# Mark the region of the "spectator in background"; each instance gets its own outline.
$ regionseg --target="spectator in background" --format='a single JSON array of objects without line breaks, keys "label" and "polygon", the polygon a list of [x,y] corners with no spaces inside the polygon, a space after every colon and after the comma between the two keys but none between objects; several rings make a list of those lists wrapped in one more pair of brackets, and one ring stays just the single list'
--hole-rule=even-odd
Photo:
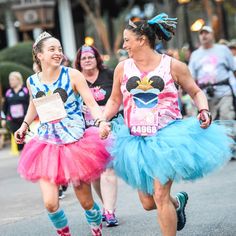
[{"label": "spectator in background", "polygon": [[[201,46],[191,54],[189,65],[190,70],[199,87],[203,89],[207,95],[209,107],[210,112],[211,111],[213,120],[221,120],[221,122],[229,127],[229,135],[235,139],[235,122],[233,121],[236,117],[236,99],[235,92],[236,88],[235,83],[236,67],[233,56],[228,47],[222,42],[219,44],[215,44],[214,33],[211,27],[205,25],[199,32],[199,38]],[[236,153],[235,146],[236,145],[232,145],[232,158],[235,158]]]},{"label": "spectator in background", "polygon": [[228,46],[233,55],[234,59],[235,66],[236,68],[236,40],[235,39],[231,41],[228,43]]},{"label": "spectator in background", "polygon": [[[19,129],[24,119],[29,103],[29,94],[28,90],[23,84],[23,80],[22,76],[20,72],[14,71],[9,74],[9,83],[10,87],[6,92],[5,96],[5,100],[3,104],[3,111],[5,115],[5,121],[3,118],[1,122],[2,127],[6,127],[7,126],[13,135],[15,131]],[[25,144],[18,144],[18,149],[20,152],[23,148]]]},{"label": "spectator in background", "polygon": [[[98,51],[95,47],[91,46],[83,45],[78,51],[76,56],[75,65],[74,65],[77,70],[81,71],[84,76],[91,91],[95,99],[99,106],[103,109],[111,93],[113,82],[113,71],[103,67],[103,62],[101,56]],[[107,226],[109,227],[118,225],[118,221],[115,215],[116,202],[117,198],[117,178],[113,169],[111,165],[102,173],[100,179],[92,183],[103,204],[103,221],[106,221]],[[92,117],[90,112],[85,105],[84,108],[84,115],[87,128],[93,126],[95,121]]]},{"label": "spectator in background", "polygon": [[228,40],[222,38],[222,39],[219,40],[218,43],[224,45],[226,45],[227,46],[229,42]]},{"label": "spectator in background", "polygon": [[232,54],[226,45],[214,44],[214,33],[211,27],[205,25],[199,32],[199,38],[201,46],[191,54],[189,65],[189,67],[193,77],[199,86],[206,92],[209,104],[209,108],[212,114],[213,119],[228,120],[235,120],[236,111],[236,107],[233,90],[230,82],[230,78],[236,76],[236,69],[233,58]]}]

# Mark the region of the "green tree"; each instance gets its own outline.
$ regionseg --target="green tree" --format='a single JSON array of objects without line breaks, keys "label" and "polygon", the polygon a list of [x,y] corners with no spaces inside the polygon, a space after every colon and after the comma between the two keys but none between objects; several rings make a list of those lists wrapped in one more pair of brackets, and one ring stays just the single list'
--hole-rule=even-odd
[{"label": "green tree", "polygon": [[32,68],[33,61],[32,60],[32,48],[33,42],[29,41],[25,42],[22,42],[12,47],[10,47],[0,50],[0,62],[4,62],[8,61],[10,62],[14,62],[18,64],[21,64],[27,67]]}]

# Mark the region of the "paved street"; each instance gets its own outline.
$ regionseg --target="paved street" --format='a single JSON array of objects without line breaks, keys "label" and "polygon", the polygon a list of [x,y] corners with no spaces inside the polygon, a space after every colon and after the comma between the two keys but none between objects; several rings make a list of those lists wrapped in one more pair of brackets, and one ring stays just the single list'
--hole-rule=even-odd
[{"label": "paved street", "polygon": [[[236,161],[231,161],[224,169],[206,178],[195,183],[188,183],[174,184],[173,189],[173,194],[179,191],[183,190],[188,192],[190,196],[186,211],[187,215],[187,224],[183,231],[177,233],[178,236],[236,236],[236,230]],[[18,157],[12,156],[8,148],[4,148],[0,153],[0,236],[51,236],[55,235],[53,228],[48,220],[42,204],[40,192],[37,184],[28,183],[19,177],[16,172]],[[119,185],[117,211],[117,215],[120,221],[120,226],[113,228],[106,228],[104,225],[104,236],[148,236],[161,235],[159,228],[156,222],[156,211],[145,212],[140,205],[136,191],[133,190],[120,180]],[[61,202],[68,216],[73,236],[86,236],[90,235],[81,207],[76,200],[71,188],[66,192],[66,197]]]}]

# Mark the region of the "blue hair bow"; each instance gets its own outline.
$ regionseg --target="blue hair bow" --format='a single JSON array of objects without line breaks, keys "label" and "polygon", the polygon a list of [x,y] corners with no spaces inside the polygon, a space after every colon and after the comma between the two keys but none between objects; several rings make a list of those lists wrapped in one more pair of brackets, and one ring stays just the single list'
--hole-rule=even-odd
[{"label": "blue hair bow", "polygon": [[171,37],[171,33],[173,33],[173,31],[176,27],[177,23],[177,18],[169,18],[167,14],[163,13],[162,13],[147,21],[149,23],[147,24],[153,25],[157,24],[162,32],[166,35],[167,38],[169,38]]}]

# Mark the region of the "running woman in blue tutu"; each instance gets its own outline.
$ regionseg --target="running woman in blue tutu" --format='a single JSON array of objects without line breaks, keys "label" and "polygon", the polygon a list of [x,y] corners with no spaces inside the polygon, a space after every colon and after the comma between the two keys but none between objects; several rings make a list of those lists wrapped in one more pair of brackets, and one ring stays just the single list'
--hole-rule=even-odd
[{"label": "running woman in blue tutu", "polygon": [[[146,210],[158,209],[158,220],[163,236],[173,236],[184,227],[186,219],[184,210],[188,199],[187,193],[181,191],[174,199],[170,194],[173,181],[188,180],[192,181],[202,177],[225,164],[231,158],[230,147],[231,141],[227,136],[225,130],[215,123],[211,124],[211,115],[209,111],[206,96],[196,84],[192,78],[186,65],[179,61],[164,54],[159,54],[154,50],[156,37],[161,40],[170,40],[176,27],[177,19],[169,17],[163,13],[147,21],[129,22],[124,31],[124,41],[123,48],[129,53],[129,58],[119,63],[114,71],[114,81],[112,93],[107,103],[104,113],[104,120],[98,120],[97,124],[100,128],[100,136],[105,139],[110,128],[106,122],[116,114],[122,103],[124,107],[124,121],[121,117],[111,122],[112,132],[114,139],[114,143],[110,151],[114,159],[113,165],[117,174],[130,185],[138,190],[141,203]],[[178,105],[178,93],[176,83],[191,96],[199,111],[198,118],[183,119]]]}]

